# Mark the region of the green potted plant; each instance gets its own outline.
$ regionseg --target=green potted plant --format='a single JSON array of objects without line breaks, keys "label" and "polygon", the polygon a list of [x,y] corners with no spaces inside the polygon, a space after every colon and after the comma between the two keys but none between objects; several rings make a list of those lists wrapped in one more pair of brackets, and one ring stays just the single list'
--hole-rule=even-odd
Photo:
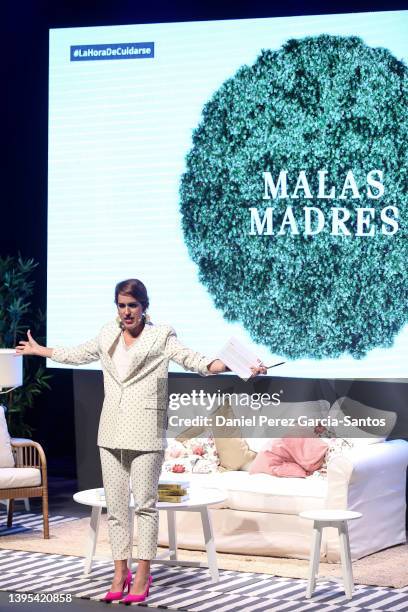
[{"label": "green potted plant", "polygon": [[[31,329],[34,336],[40,342],[45,341],[45,316],[40,309],[33,313],[31,303],[35,283],[31,276],[38,265],[32,258],[24,259],[19,255],[15,257],[9,256],[0,257],[0,348],[14,348],[20,339],[25,339],[27,328]],[[23,385],[2,398],[6,398],[8,427],[11,435],[19,437],[31,437],[32,429],[26,421],[27,410],[32,407],[36,396],[40,395],[45,389],[50,389],[48,381],[51,377],[46,371],[43,360],[39,363],[38,359],[23,359]]]}]

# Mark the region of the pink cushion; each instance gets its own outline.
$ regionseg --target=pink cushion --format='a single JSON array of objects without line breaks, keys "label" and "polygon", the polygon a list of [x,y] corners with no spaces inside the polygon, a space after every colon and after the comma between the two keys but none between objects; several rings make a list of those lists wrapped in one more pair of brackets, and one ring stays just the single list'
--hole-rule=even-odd
[{"label": "pink cushion", "polygon": [[321,467],[328,446],[326,441],[316,438],[283,438],[272,440],[269,446],[266,450],[260,451],[249,469],[249,474],[262,473],[266,473],[274,476],[285,477],[306,477]]}]

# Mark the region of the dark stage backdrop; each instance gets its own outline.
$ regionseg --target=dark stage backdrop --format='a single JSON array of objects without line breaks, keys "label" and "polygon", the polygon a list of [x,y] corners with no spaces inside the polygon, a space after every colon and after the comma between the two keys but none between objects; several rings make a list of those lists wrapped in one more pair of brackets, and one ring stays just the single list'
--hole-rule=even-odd
[{"label": "dark stage backdrop", "polygon": [[[337,1],[328,5],[317,0],[305,3],[297,0],[271,3],[259,2],[241,4],[197,2],[154,3],[77,1],[7,2],[1,6],[5,55],[2,62],[3,76],[3,89],[0,97],[3,145],[2,206],[0,256],[20,254],[35,258],[40,264],[36,273],[36,292],[33,308],[45,309],[46,293],[48,91],[48,28],[171,21],[179,21],[360,12],[376,10],[399,10],[408,8],[408,2],[379,0]],[[29,418],[36,429],[34,437],[44,445],[52,466],[56,465],[57,474],[60,466],[52,461],[66,456],[67,473],[75,474],[76,460],[80,488],[100,485],[99,461],[95,445],[98,418],[102,401],[101,373],[97,372],[76,371],[53,370],[52,391],[40,397]],[[310,399],[328,394],[331,399],[346,393],[366,404],[396,411],[402,419],[408,404],[408,385],[371,382],[324,381],[283,379],[287,399]],[[75,392],[75,419],[74,414],[74,388]]]}]

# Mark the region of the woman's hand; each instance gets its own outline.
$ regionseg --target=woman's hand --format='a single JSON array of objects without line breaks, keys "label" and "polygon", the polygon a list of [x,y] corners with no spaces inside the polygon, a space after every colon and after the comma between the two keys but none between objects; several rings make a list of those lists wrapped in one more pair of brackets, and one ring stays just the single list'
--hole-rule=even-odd
[{"label": "woman's hand", "polygon": [[[219,359],[215,359],[208,367],[209,371],[213,374],[219,374],[224,372],[231,371],[226,364]],[[262,362],[259,358],[256,366],[251,367],[252,375],[251,377],[254,377],[260,374],[266,374],[267,370],[266,366]]]},{"label": "woman's hand", "polygon": [[250,377],[254,377],[260,374],[264,374],[263,375],[267,374],[267,370],[266,366],[262,363],[262,361],[258,359],[258,363],[257,365],[250,368],[252,372],[252,376]]},{"label": "woman's hand", "polygon": [[209,371],[213,374],[219,374],[230,370],[220,359],[216,359],[213,361],[207,366]]},{"label": "woman's hand", "polygon": [[16,353],[19,355],[34,355],[47,357],[50,356],[47,352],[53,352],[45,347],[44,347],[35,341],[31,334],[30,329],[27,332],[28,341],[20,341],[18,346],[16,348]]}]

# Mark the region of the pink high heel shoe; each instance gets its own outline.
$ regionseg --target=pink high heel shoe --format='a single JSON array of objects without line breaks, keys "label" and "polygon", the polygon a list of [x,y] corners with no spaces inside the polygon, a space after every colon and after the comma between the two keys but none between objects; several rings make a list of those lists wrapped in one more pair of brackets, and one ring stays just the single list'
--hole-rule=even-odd
[{"label": "pink high heel shoe", "polygon": [[149,575],[148,581],[146,589],[143,593],[139,594],[134,594],[130,593],[124,598],[119,602],[128,605],[132,603],[140,602],[145,600],[148,597],[149,593],[149,589],[152,583],[153,579],[151,575]]},{"label": "pink high heel shoe", "polygon": [[132,580],[132,575],[130,570],[128,570],[128,572],[127,576],[124,581],[122,589],[122,591],[114,592],[109,591],[102,600],[103,601],[109,603],[113,601],[121,600],[123,597],[126,590],[129,594],[130,587]]}]

